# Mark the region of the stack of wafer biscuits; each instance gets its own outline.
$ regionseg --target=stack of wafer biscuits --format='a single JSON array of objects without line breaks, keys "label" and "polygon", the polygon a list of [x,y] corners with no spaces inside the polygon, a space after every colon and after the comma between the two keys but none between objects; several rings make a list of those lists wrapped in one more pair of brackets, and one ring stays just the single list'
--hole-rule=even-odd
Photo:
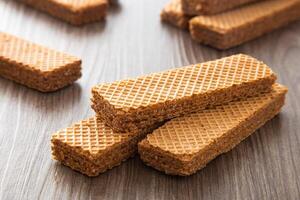
[{"label": "stack of wafer biscuits", "polygon": [[277,114],[283,105],[286,88],[275,83],[277,77],[267,65],[250,56],[239,54],[212,61],[178,68],[137,78],[96,85],[92,89],[92,107],[96,113],[94,117],[80,122],[53,134],[51,141],[53,158],[77,171],[90,176],[95,176],[119,164],[128,158],[134,155],[138,148],[142,159],[146,164],[170,174],[179,175],[188,175],[195,172],[221,153],[228,151]]},{"label": "stack of wafer biscuits", "polygon": [[111,4],[113,0],[22,0],[20,1],[30,6],[47,13],[55,17],[74,25],[81,25],[92,22],[103,20],[106,16],[107,11],[109,4]]},{"label": "stack of wafer biscuits", "polygon": [[161,14],[161,19],[180,28],[188,29],[193,39],[198,42],[204,44],[220,49],[228,49],[244,43],[300,19],[300,0],[172,0],[163,10]]},{"label": "stack of wafer biscuits", "polygon": [[92,90],[92,107],[100,118],[102,118],[114,131],[127,132],[135,132],[159,122],[203,109],[207,107],[217,105],[228,102],[241,97],[255,94],[256,92],[268,90],[275,81],[276,77],[268,67],[254,58],[243,55],[235,55],[226,58],[167,71],[165,72],[152,74],[144,77],[119,81],[111,83],[96,85]]},{"label": "stack of wafer biscuits", "polygon": [[52,92],[71,84],[79,78],[81,77],[81,60],[73,56],[47,48],[8,34],[0,32],[0,76],[11,80],[42,92]]}]

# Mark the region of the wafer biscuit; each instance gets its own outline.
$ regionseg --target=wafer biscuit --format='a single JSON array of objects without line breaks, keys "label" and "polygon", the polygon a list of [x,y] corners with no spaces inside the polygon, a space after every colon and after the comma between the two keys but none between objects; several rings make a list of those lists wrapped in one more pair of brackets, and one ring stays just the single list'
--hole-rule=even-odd
[{"label": "wafer biscuit", "polygon": [[263,1],[261,0],[181,0],[184,13],[191,16],[200,15],[208,15],[220,13],[238,7],[242,5],[252,3],[250,2]]},{"label": "wafer biscuit", "polygon": [[207,107],[225,103],[238,98],[254,95],[262,91],[270,90],[276,78],[271,69],[263,63],[247,55],[240,54],[213,61],[179,68],[134,79],[130,79],[111,83],[106,83],[95,86],[92,90],[92,107],[96,112],[98,116],[104,120],[107,125],[117,132],[135,132],[150,127],[155,123],[193,112],[205,109]]},{"label": "wafer biscuit", "polygon": [[280,112],[280,110],[284,103],[285,95],[288,90],[284,87],[276,84],[271,92],[258,95],[258,96],[222,105],[215,108],[202,111],[179,118],[172,119],[164,125],[156,130],[139,143],[138,147],[141,158],[146,164],[166,173],[174,175],[190,175],[202,168],[209,162],[219,155],[230,150],[234,147],[273,117]]},{"label": "wafer biscuit", "polygon": [[71,24],[76,25],[80,25],[101,20],[105,18],[108,6],[108,0],[20,0],[28,5],[37,9],[45,12],[53,16],[61,19]]},{"label": "wafer biscuit", "polygon": [[59,52],[50,49],[27,41],[5,33],[0,33],[0,76],[14,81],[43,92],[55,91],[72,83],[81,76],[81,60],[75,57]]},{"label": "wafer biscuit", "polygon": [[180,0],[172,0],[170,3],[165,6],[161,13],[161,17],[162,21],[164,21],[173,25],[180,28],[184,29],[188,29],[188,23],[190,19],[191,18],[183,13],[181,4]]},{"label": "wafer biscuit", "polygon": [[212,16],[200,16],[190,19],[189,26],[190,32],[193,39],[201,43],[206,44],[219,49],[227,49],[241,44],[286,25],[300,18],[300,0],[273,0],[271,1],[266,1],[253,4],[230,11],[220,14]]},{"label": "wafer biscuit", "polygon": [[72,168],[73,169],[89,176],[96,176],[118,165],[123,161],[134,155],[137,149],[137,142],[144,138],[146,134],[154,130],[158,126],[143,130],[137,133],[122,133],[122,134],[113,132],[109,127],[105,126],[101,119],[93,117],[75,124],[70,127],[57,132],[52,135],[51,143],[52,145],[52,155],[55,160],[59,161],[63,164]]}]

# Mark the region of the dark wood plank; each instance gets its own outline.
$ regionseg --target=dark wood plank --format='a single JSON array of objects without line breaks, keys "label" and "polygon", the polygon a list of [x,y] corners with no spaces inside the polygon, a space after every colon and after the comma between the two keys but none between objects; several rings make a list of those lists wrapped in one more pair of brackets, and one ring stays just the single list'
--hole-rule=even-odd
[{"label": "dark wood plank", "polygon": [[[44,94],[31,90],[0,77],[0,199],[296,199],[300,197],[300,137],[298,133],[300,117],[300,70],[300,22],[296,23],[241,46],[227,51],[219,51],[194,43],[190,38],[188,33],[161,23],[159,17],[160,9],[169,1],[137,0],[121,0],[120,5],[111,9],[107,21],[78,28],[74,27],[15,2],[2,0],[0,4],[0,30],[8,32],[41,44],[79,56],[83,59],[83,77],[74,85],[55,93]],[[215,159],[205,168],[192,176],[183,178],[168,176],[143,165],[139,158],[135,157],[121,165],[95,178],[89,178],[51,161],[49,140],[52,132],[65,127],[70,124],[93,115],[90,105],[90,88],[97,83],[131,77],[167,69],[178,66],[210,60],[239,52],[244,52],[263,60],[279,74],[279,81],[290,87],[287,102],[282,113],[230,152]]]}]

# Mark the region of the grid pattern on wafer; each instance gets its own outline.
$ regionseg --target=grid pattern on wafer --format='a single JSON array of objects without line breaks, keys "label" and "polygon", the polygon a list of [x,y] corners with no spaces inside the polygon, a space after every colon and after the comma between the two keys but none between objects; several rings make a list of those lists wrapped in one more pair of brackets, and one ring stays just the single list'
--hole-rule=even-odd
[{"label": "grid pattern on wafer", "polygon": [[192,23],[198,23],[210,28],[210,29],[221,30],[219,31],[226,30],[236,28],[244,25],[258,20],[267,16],[288,8],[296,4],[300,4],[300,0],[272,0],[270,1],[265,1],[252,4],[233,10],[216,15],[212,15],[210,16],[206,15],[198,16],[192,19]]},{"label": "grid pattern on wafer", "polygon": [[286,92],[286,88],[277,84],[276,83],[271,93],[267,93],[242,101],[232,102],[228,104],[217,107],[213,109],[209,109],[182,117],[173,119],[147,136],[147,140],[151,146],[159,148],[177,155],[180,154],[192,154],[198,152],[228,131],[239,125],[243,121],[244,121],[258,110],[267,104],[273,98],[278,94]]},{"label": "grid pattern on wafer", "polygon": [[71,147],[79,148],[83,151],[87,152],[92,155],[95,155],[99,153],[116,144],[126,140],[133,136],[132,134],[122,133],[123,134],[114,133],[109,127],[105,126],[103,122],[95,117],[93,117],[75,124],[72,126],[55,133],[52,136],[52,140],[58,140]]},{"label": "grid pattern on wafer", "polygon": [[114,82],[109,84],[99,84],[92,89],[100,95],[117,109],[135,108],[157,104],[158,103],[185,97],[190,96],[228,87],[248,81],[255,80],[269,76],[273,73],[270,68],[263,63],[247,55],[240,54],[213,61],[175,69],[160,73],[156,73],[140,78]]},{"label": "grid pattern on wafer", "polygon": [[0,32],[0,60],[6,62],[27,67],[44,72],[47,72],[73,64],[80,61],[78,58],[44,47],[30,42],[8,34]]}]

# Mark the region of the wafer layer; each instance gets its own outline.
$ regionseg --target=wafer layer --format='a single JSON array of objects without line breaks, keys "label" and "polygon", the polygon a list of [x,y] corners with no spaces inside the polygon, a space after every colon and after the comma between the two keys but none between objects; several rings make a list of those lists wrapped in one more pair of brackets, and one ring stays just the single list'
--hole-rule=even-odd
[{"label": "wafer layer", "polygon": [[275,74],[264,63],[246,55],[239,54],[221,59],[204,63],[179,68],[138,78],[102,84],[93,87],[92,92],[93,96],[92,101],[92,107],[96,112],[98,116],[104,120],[107,125],[116,131],[123,132],[135,132],[151,126],[156,123],[179,116],[204,109],[208,107],[228,102],[238,98],[254,95],[262,91],[270,90],[276,78]]},{"label": "wafer layer", "polygon": [[229,10],[240,6],[246,4],[253,2],[259,1],[263,1],[261,0],[182,0],[182,5],[184,13],[188,14],[189,15],[198,15],[215,14]]},{"label": "wafer layer", "polygon": [[238,45],[258,37],[290,23],[300,18],[300,0],[273,0],[271,1],[266,1],[253,4],[220,14],[211,16],[199,16],[191,19],[189,23],[191,35],[193,39],[201,43],[206,44],[219,49],[227,49]]},{"label": "wafer layer", "polygon": [[179,175],[189,175],[206,166],[206,164],[217,156],[230,150],[251,134],[265,123],[276,115],[280,110],[284,103],[285,95],[288,90],[284,87],[276,84],[271,92],[262,94],[256,97],[252,97],[245,100],[230,103],[211,109],[206,110],[171,120],[161,127],[157,129],[151,134],[147,135],[146,139],[139,143],[139,153],[142,159],[146,164],[151,166],[168,174]]},{"label": "wafer layer", "polygon": [[184,29],[188,29],[188,23],[190,19],[190,17],[184,14],[182,8],[180,0],[172,0],[170,3],[165,6],[161,13],[161,17],[162,21],[164,21],[180,28]]},{"label": "wafer layer", "polygon": [[73,169],[89,176],[96,176],[115,166],[119,165],[123,161],[134,155],[137,149],[137,144],[145,135],[153,130],[156,126],[141,131],[136,133],[114,133],[109,127],[105,126],[103,122],[99,118],[93,117],[75,124],[67,128],[57,132],[52,135],[51,144],[52,142],[52,154],[54,159],[59,161],[63,164],[72,168]]},{"label": "wafer layer", "polygon": [[0,33],[0,76],[14,81],[43,92],[48,92],[57,90],[70,84],[77,80],[81,75],[81,60],[75,57],[38,45],[5,33]]},{"label": "wafer layer", "polygon": [[74,25],[80,25],[96,21],[103,20],[106,15],[108,4],[108,0],[20,0],[28,5],[45,12],[53,16],[61,19],[65,21]]}]

